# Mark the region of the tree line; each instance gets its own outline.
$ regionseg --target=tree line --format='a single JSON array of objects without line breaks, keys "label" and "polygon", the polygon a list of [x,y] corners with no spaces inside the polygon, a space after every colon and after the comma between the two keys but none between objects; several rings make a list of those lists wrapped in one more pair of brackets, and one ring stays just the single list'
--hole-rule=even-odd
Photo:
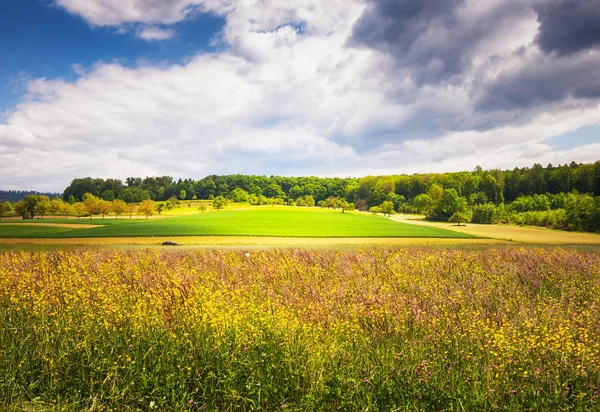
[{"label": "tree line", "polygon": [[509,170],[483,170],[480,166],[470,172],[462,172],[377,176],[368,176],[361,178],[336,178],[235,175],[211,175],[198,180],[191,179],[175,180],[169,176],[139,178],[130,176],[124,182],[118,179],[75,178],[63,193],[62,200],[70,206],[82,201],[86,194],[108,203],[120,200],[127,204],[138,203],[148,200],[158,201],[207,199],[212,200],[217,198],[235,202],[247,202],[254,205],[267,204],[291,204],[302,206],[338,207],[344,210],[356,209],[389,215],[396,212],[425,214],[430,219],[455,221],[459,224],[463,222],[492,223],[502,222],[546,226],[574,230],[600,231],[600,161],[590,164],[540,165]]},{"label": "tree line", "polygon": [[380,176],[369,176],[361,178],[336,178],[235,175],[210,175],[199,180],[189,179],[175,180],[169,176],[139,178],[130,176],[124,182],[118,179],[84,178],[75,178],[63,193],[63,200],[68,201],[72,196],[74,201],[81,201],[84,194],[89,193],[108,202],[118,198],[132,204],[147,199],[159,201],[175,197],[182,200],[211,199],[220,196],[231,199],[245,192],[249,195],[295,200],[304,196],[312,196],[316,202],[332,197],[344,198],[349,202],[364,201],[368,207],[377,206],[388,200],[395,204],[412,202],[418,195],[427,193],[434,183],[445,189],[453,189],[471,204],[491,202],[498,205],[515,201],[518,197],[539,194],[552,194],[578,192],[600,197],[600,161],[593,164],[578,164],[574,162],[557,166],[536,164],[529,168],[516,168],[512,170],[483,170],[479,167],[471,172],[462,172]]},{"label": "tree line", "polygon": [[44,192],[31,191],[17,190],[0,190],[0,202],[11,202],[13,203],[22,200],[25,196],[30,195],[44,195],[50,198],[53,198],[61,195],[60,193]]}]

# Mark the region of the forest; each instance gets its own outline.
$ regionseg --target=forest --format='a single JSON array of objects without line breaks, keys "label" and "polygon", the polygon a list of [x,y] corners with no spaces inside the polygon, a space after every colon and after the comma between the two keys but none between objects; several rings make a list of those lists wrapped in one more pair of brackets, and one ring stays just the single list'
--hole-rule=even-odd
[{"label": "forest", "polygon": [[[463,172],[378,176],[368,176],[361,178],[337,178],[236,175],[210,175],[199,180],[189,179],[175,180],[169,176],[139,178],[130,176],[126,180],[94,178],[77,178],[63,191],[62,200],[71,205],[84,201],[85,194],[108,202],[121,201],[128,204],[139,203],[146,200],[163,201],[210,200],[221,199],[233,202],[246,202],[252,205],[280,204],[329,207],[389,214],[397,212],[406,213],[423,213],[428,219],[464,223],[507,223],[539,226],[578,231],[600,232],[600,161],[588,164],[569,164],[544,167],[540,164],[511,170],[483,170],[480,166],[471,172]],[[6,202],[0,207],[2,214],[10,213],[11,205]],[[20,202],[12,207],[15,211],[27,209]],[[30,206],[28,214],[33,214],[35,208]]]},{"label": "forest", "polygon": [[117,179],[77,178],[63,191],[64,201],[79,201],[86,192],[105,200],[121,199],[128,203],[150,199],[159,201],[174,198],[181,200],[210,199],[220,196],[233,201],[254,204],[268,204],[270,199],[278,199],[288,203],[304,205],[307,198],[322,206],[331,198],[343,199],[354,204],[358,210],[381,211],[381,205],[396,212],[423,213],[430,219],[483,223],[510,223],[545,226],[570,230],[600,231],[600,161],[588,164],[571,163],[557,166],[535,164],[531,167],[517,168],[510,170],[483,170],[480,166],[471,172],[461,172],[379,176],[368,176],[361,178],[337,178],[234,175],[210,175],[199,180],[189,179],[175,180],[169,176],[139,178],[131,176],[123,182]]}]

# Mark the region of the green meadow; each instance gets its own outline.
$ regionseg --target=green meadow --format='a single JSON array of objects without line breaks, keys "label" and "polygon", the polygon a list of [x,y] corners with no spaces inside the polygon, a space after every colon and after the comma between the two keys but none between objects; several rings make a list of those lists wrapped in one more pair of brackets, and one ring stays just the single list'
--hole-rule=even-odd
[{"label": "green meadow", "polygon": [[[357,213],[343,213],[336,211],[317,209],[283,208],[263,208],[223,211],[185,216],[145,220],[113,219],[43,219],[30,221],[23,225],[4,225],[0,222],[0,237],[63,238],[107,237],[199,236],[267,236],[290,237],[366,237],[449,238],[474,238],[475,236],[439,228],[421,226],[398,222],[379,216]],[[81,229],[36,226],[35,223],[48,223],[95,224],[99,227]]]}]

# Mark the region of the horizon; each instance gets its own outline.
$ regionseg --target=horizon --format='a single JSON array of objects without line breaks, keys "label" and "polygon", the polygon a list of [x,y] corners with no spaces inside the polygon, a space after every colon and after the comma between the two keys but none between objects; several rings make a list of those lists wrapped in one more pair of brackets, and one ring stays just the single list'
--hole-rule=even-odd
[{"label": "horizon", "polygon": [[128,176],[172,176],[175,180],[198,176],[239,174],[291,177],[353,177],[471,171],[475,168],[508,170],[540,164],[594,163],[600,156],[600,0],[491,0],[483,3],[475,0],[427,0],[417,4],[406,0],[290,0],[286,2],[226,0],[25,0],[0,4],[0,50],[4,63],[0,69],[0,175],[3,189],[61,193],[74,178],[90,176],[123,180]]},{"label": "horizon", "polygon": [[[568,166],[569,168],[574,161],[555,165],[549,164],[545,166],[537,163],[527,166],[502,169],[494,169],[484,168],[479,165],[473,170],[463,170],[439,172],[400,173],[388,175],[341,176],[291,175],[271,175],[245,174],[239,174],[245,176],[257,176],[271,178],[275,177],[290,178],[306,178],[333,179],[337,178],[342,179],[360,179],[368,177],[403,176],[426,175],[431,175],[461,173],[474,173],[479,166],[482,172],[489,172],[497,170],[503,172],[507,172],[517,169],[531,169],[537,165],[541,165],[543,169],[563,167]],[[72,178],[67,186],[59,191],[43,191],[32,189],[5,189],[0,186],[0,191],[34,192],[44,194],[58,194],[62,196],[66,188],[76,179],[114,179],[118,180],[126,187],[126,179],[130,177],[143,179],[150,178],[170,177],[175,182],[186,180],[191,180],[196,182],[211,176],[232,176],[237,174],[218,175],[216,174],[209,174],[202,177],[196,178],[192,177],[176,178],[166,175],[156,176],[130,176],[123,178],[115,177],[104,178],[97,176],[80,176]],[[596,161],[587,163],[577,163],[577,165],[592,164],[600,162],[600,158]]]}]

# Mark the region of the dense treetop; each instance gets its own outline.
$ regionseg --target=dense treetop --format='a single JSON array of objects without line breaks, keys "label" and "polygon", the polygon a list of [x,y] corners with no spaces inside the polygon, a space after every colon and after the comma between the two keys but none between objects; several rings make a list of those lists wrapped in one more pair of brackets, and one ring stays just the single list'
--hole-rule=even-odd
[{"label": "dense treetop", "polygon": [[362,199],[369,206],[379,205],[388,199],[395,203],[411,201],[421,194],[426,194],[434,184],[444,189],[454,189],[460,197],[465,197],[470,205],[490,202],[497,205],[515,200],[520,196],[566,193],[574,191],[600,196],[600,161],[593,164],[580,164],[574,163],[556,166],[536,164],[529,168],[516,168],[512,170],[483,170],[479,168],[471,172],[378,176],[369,176],[361,178],[336,178],[235,175],[211,175],[198,180],[191,179],[175,180],[169,176],[139,178],[131,176],[123,182],[117,179],[77,178],[64,190],[63,198],[66,202],[71,196],[80,201],[86,192],[109,201],[116,198],[131,202],[138,202],[146,199],[166,200],[172,197],[187,199],[212,199],[218,196],[229,198],[240,196],[240,190],[252,195],[295,200],[304,196],[313,196],[316,202],[332,197],[344,198],[351,203]]}]

